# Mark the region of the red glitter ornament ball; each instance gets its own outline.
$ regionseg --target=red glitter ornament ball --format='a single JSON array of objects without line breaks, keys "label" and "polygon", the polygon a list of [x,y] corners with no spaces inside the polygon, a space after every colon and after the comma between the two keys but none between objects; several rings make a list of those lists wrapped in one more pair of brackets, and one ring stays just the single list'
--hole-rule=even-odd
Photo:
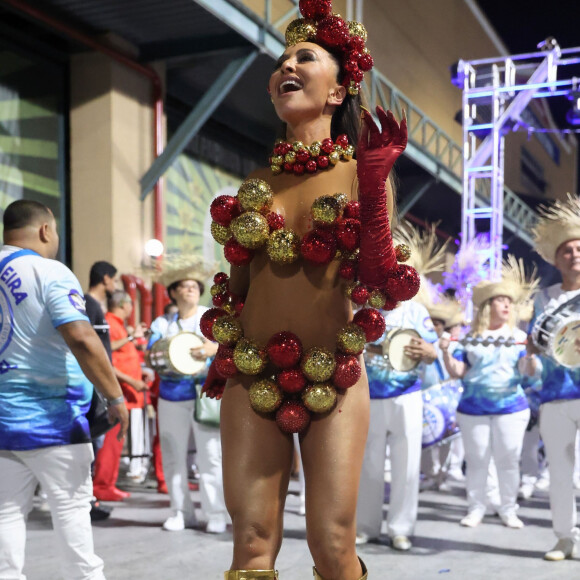
[{"label": "red glitter ornament ball", "polygon": [[212,330],[214,324],[216,320],[222,316],[227,316],[227,312],[220,308],[211,308],[205,312],[201,317],[200,322],[200,328],[202,333],[208,340],[215,341]]},{"label": "red glitter ornament ball", "polygon": [[283,331],[275,334],[270,338],[266,346],[266,351],[271,362],[279,368],[286,369],[296,366],[299,362],[303,352],[301,341],[294,333]]},{"label": "red glitter ornament ball", "polygon": [[340,265],[339,270],[339,275],[344,279],[349,280],[353,280],[357,273],[358,268],[356,262],[352,260],[343,260]]},{"label": "red glitter ornament ball", "polygon": [[229,263],[235,266],[241,266],[248,265],[254,257],[254,251],[240,245],[235,239],[232,238],[227,241],[224,247],[224,256]]},{"label": "red glitter ornament ball", "polygon": [[355,200],[350,200],[346,205],[343,212],[343,216],[346,218],[350,218],[360,220],[360,203]]},{"label": "red glitter ornament ball", "polygon": [[241,208],[238,201],[235,197],[227,195],[220,195],[211,202],[210,209],[210,213],[213,220],[224,227],[228,227],[231,221],[241,213]]},{"label": "red glitter ornament ball", "polygon": [[277,382],[281,389],[287,393],[291,393],[292,394],[301,392],[307,386],[307,380],[300,368],[283,369],[277,376]]},{"label": "red glitter ornament ball", "polygon": [[306,19],[319,20],[329,16],[332,12],[332,0],[300,0],[299,5],[300,12]]},{"label": "red glitter ornament ball", "polygon": [[214,306],[219,307],[220,307],[227,303],[229,298],[229,295],[225,293],[221,293],[212,297],[212,302]]},{"label": "red glitter ornament ball", "polygon": [[373,58],[370,54],[366,53],[367,54],[362,54],[358,60],[358,65],[361,71],[367,72],[370,71],[373,67],[374,66],[374,62]]},{"label": "red glitter ornament ball", "polygon": [[397,306],[398,302],[389,296],[387,296],[385,302],[384,307],[383,305],[382,310],[389,311],[394,310]]},{"label": "red glitter ornament ball", "polygon": [[238,315],[242,312],[244,305],[244,298],[239,296],[235,296],[237,297],[234,297],[233,303],[235,311]]},{"label": "red glitter ornament ball", "polygon": [[335,233],[339,247],[344,250],[349,251],[355,250],[360,244],[360,229],[361,225],[359,220],[348,218],[347,219],[343,219],[338,222],[335,229]]},{"label": "red glitter ornament ball", "polygon": [[360,53],[365,47],[365,41],[361,36],[355,35],[357,36],[351,36],[349,40],[348,47],[351,51],[355,51]]},{"label": "red glitter ornament ball", "polygon": [[303,149],[300,149],[296,154],[296,161],[300,163],[305,164],[311,157],[310,158],[310,154],[307,150]]},{"label": "red glitter ornament ball", "polygon": [[321,229],[316,229],[306,234],[303,239],[301,245],[301,251],[304,258],[308,261],[314,264],[321,265],[329,263],[335,256],[337,247],[336,240],[333,234],[329,231]]},{"label": "red glitter ornament ball", "polygon": [[270,212],[267,216],[267,221],[271,232],[283,228],[285,224],[285,220],[282,215],[274,212]]},{"label": "red glitter ornament ball", "polygon": [[351,293],[351,299],[354,303],[358,305],[364,305],[367,301],[369,296],[369,292],[365,286],[359,285],[354,288]]},{"label": "red glitter ornament ball", "polygon": [[318,167],[317,163],[315,159],[309,159],[305,164],[305,168],[308,173],[314,173],[316,172]]},{"label": "red glitter ornament ball", "polygon": [[334,144],[331,138],[325,138],[321,143],[320,149],[327,154],[330,154],[334,149]]},{"label": "red glitter ornament ball", "polygon": [[349,140],[348,135],[344,134],[342,134],[338,136],[335,143],[344,149],[349,145]]},{"label": "red glitter ornament ball", "polygon": [[317,158],[317,165],[322,169],[323,169],[327,168],[330,162],[329,157],[326,155],[319,155]]},{"label": "red glitter ornament ball", "polygon": [[348,25],[340,16],[332,15],[319,22],[317,28],[317,41],[330,47],[342,47],[348,43],[350,36]]},{"label": "red glitter ornament ball", "polygon": [[224,272],[219,272],[213,277],[214,284],[219,285],[227,283],[229,280],[229,276]]},{"label": "red glitter ornament ball", "polygon": [[276,422],[278,426],[283,432],[290,433],[298,433],[304,430],[310,423],[310,414],[304,405],[297,401],[290,401],[290,400],[283,403],[276,413]]},{"label": "red glitter ornament ball", "polygon": [[373,308],[364,308],[355,314],[353,321],[357,325],[364,330],[367,342],[373,342],[379,339],[385,331],[386,326],[384,318],[379,311]]},{"label": "red glitter ornament ball", "polygon": [[293,166],[292,170],[295,175],[300,175],[304,174],[305,170],[305,164],[296,162]]},{"label": "red glitter ornament ball", "polygon": [[231,378],[235,376],[238,371],[233,358],[234,348],[226,347],[221,344],[215,357],[215,367],[219,374],[224,378]]},{"label": "red glitter ornament ball", "polygon": [[412,299],[417,293],[420,286],[420,278],[418,273],[414,268],[404,264],[398,264],[389,275],[385,284],[385,289],[391,299],[398,301],[402,301]]},{"label": "red glitter ornament ball", "polygon": [[341,354],[336,354],[335,357],[336,361],[336,365],[332,381],[335,387],[342,389],[345,389],[350,387],[357,383],[361,375],[361,367],[357,357],[353,355]]}]

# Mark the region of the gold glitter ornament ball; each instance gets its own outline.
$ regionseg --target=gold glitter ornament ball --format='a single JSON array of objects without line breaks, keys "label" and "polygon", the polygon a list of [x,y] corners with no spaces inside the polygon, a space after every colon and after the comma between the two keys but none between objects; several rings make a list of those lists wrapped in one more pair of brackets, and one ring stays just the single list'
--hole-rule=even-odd
[{"label": "gold glitter ornament ball", "polygon": [[283,395],[281,390],[273,380],[267,379],[263,379],[252,384],[249,389],[249,397],[252,408],[256,411],[262,413],[269,413],[278,409],[283,400]]},{"label": "gold glitter ornament ball", "polygon": [[410,258],[411,254],[411,250],[406,244],[400,244],[395,247],[396,258],[398,262],[406,262]]},{"label": "gold glitter ornament ball", "polygon": [[[355,281],[349,281],[344,284],[343,291],[345,296],[349,299],[351,299],[352,293],[352,292],[355,288],[359,286],[359,283]],[[343,259],[347,259],[347,257],[342,255]]]},{"label": "gold glitter ornament ball", "polygon": [[302,400],[305,406],[311,411],[317,413],[324,413],[331,410],[335,406],[337,397],[336,391],[332,384],[328,383],[317,383],[308,386],[302,393]]},{"label": "gold glitter ornament ball", "polygon": [[301,42],[307,42],[315,38],[317,30],[316,25],[313,21],[301,18],[299,18],[291,22],[288,26],[285,33],[286,46],[290,47]]},{"label": "gold glitter ornament ball", "polygon": [[269,235],[269,227],[266,217],[255,211],[247,211],[233,220],[230,225],[231,230],[235,238],[240,244],[246,248],[253,249],[259,248],[265,244]]},{"label": "gold glitter ornament ball", "polygon": [[211,232],[212,236],[217,243],[224,245],[229,240],[231,236],[231,232],[229,228],[221,225],[214,221],[212,221],[211,226]]},{"label": "gold glitter ornament ball", "polygon": [[259,212],[266,211],[271,207],[273,200],[273,193],[269,184],[264,180],[253,178],[243,182],[238,191],[237,196],[241,206],[244,211],[255,211]]},{"label": "gold glitter ornament ball", "polygon": [[344,210],[344,209],[347,204],[349,200],[346,194],[344,193],[335,193],[333,197],[337,200],[339,207],[340,210]]},{"label": "gold glitter ornament ball", "polygon": [[243,338],[239,340],[234,349],[234,362],[238,370],[244,374],[251,375],[259,374],[265,367],[267,362],[267,357],[265,352],[259,348],[257,344],[250,340]]},{"label": "gold glitter ornament ball", "polygon": [[334,372],[336,364],[334,354],[324,347],[312,347],[302,356],[301,367],[302,371],[308,380],[319,383],[329,380],[332,376]]},{"label": "gold glitter ornament ball", "polygon": [[354,323],[349,323],[337,333],[337,345],[340,350],[348,354],[358,355],[363,351],[366,341],[366,336],[364,330]]},{"label": "gold glitter ornament ball", "polygon": [[228,291],[228,287],[227,284],[215,284],[211,286],[210,293],[212,297],[213,297],[219,294],[222,294]]},{"label": "gold glitter ornament ball", "polygon": [[273,262],[286,264],[294,262],[299,258],[300,252],[300,238],[296,233],[289,229],[281,228],[281,229],[273,231],[268,240],[266,248],[268,256]]},{"label": "gold glitter ornament ball", "polygon": [[354,21],[349,21],[348,25],[350,36],[359,36],[366,41],[368,37],[367,31],[365,27],[362,23]]},{"label": "gold glitter ornament ball", "polygon": [[243,335],[243,331],[240,323],[238,319],[231,316],[222,316],[215,321],[212,328],[212,332],[215,339],[218,343],[227,346],[233,346]]},{"label": "gold glitter ornament ball", "polygon": [[348,161],[349,161],[353,158],[355,151],[355,149],[353,145],[348,145],[345,149],[344,151],[343,158]]},{"label": "gold glitter ornament ball", "polygon": [[313,217],[316,222],[329,225],[334,223],[339,216],[340,212],[340,205],[338,200],[333,196],[321,196],[314,201],[311,211]]},{"label": "gold glitter ornament ball", "polygon": [[386,303],[386,299],[380,290],[375,289],[371,291],[369,295],[368,302],[371,307],[378,309],[382,309]]}]

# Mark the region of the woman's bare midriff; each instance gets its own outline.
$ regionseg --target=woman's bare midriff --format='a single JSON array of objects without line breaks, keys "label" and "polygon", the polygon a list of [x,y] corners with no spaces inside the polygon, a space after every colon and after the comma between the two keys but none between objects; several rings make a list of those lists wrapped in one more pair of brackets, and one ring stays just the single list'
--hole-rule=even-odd
[{"label": "woman's bare midriff", "polygon": [[[334,260],[328,265],[318,266],[310,264],[301,257],[293,264],[276,264],[269,259],[265,250],[258,250],[250,266],[250,284],[243,311],[240,318],[246,338],[255,340],[262,348],[272,335],[280,331],[294,332],[301,340],[305,349],[314,346],[325,346],[334,352],[336,341],[336,333],[353,317],[350,302],[342,292],[343,281],[338,276],[339,260]],[[336,167],[308,176],[295,176],[291,174],[272,175],[270,170],[259,171],[251,176],[268,181],[274,192],[274,200],[271,210],[284,216],[286,228],[294,230],[301,238],[313,227],[311,207],[316,198],[343,192],[349,199],[356,199],[356,161],[340,162]]]}]

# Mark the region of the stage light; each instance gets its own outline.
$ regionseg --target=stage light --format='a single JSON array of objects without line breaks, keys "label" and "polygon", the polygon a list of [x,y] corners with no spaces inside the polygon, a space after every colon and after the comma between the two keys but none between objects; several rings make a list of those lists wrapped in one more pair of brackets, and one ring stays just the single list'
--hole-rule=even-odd
[{"label": "stage light", "polygon": [[154,258],[158,258],[163,254],[164,250],[164,245],[160,240],[156,239],[149,239],[145,244],[145,252],[149,257]]},{"label": "stage light", "polygon": [[566,117],[568,123],[575,126],[580,126],[580,91],[573,91],[569,93],[568,98],[572,103],[571,109],[567,112]]}]

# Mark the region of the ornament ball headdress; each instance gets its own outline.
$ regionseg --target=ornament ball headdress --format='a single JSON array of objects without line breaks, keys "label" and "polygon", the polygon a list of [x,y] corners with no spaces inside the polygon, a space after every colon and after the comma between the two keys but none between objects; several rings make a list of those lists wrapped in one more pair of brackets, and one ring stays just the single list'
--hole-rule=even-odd
[{"label": "ornament ball headdress", "polygon": [[299,5],[300,12],[303,17],[292,21],[287,28],[285,35],[287,48],[302,42],[313,42],[342,58],[340,65],[343,76],[342,84],[346,87],[349,94],[353,96],[358,94],[364,73],[371,70],[374,63],[369,51],[366,47],[367,31],[361,23],[353,21],[348,22],[339,15],[332,13],[332,0],[300,0]]}]

